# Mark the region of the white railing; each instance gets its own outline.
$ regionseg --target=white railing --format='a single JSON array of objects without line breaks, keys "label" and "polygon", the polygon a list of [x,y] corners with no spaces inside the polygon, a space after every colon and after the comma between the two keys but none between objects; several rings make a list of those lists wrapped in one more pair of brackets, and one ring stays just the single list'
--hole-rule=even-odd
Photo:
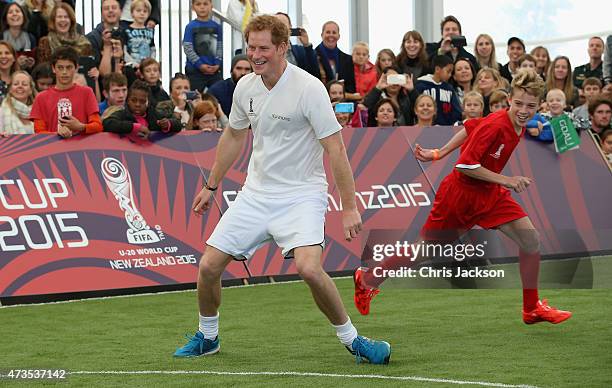
[{"label": "white railing", "polygon": [[[162,65],[162,78],[163,86],[167,89],[170,78],[177,72],[184,72],[184,68],[186,59],[182,47],[182,40],[185,27],[192,19],[191,4],[190,0],[160,0],[161,14],[160,23],[156,29],[155,41],[157,49],[158,60]],[[83,26],[85,33],[92,31],[101,21],[101,0],[76,0],[76,11],[77,21]],[[226,18],[223,12],[213,9],[214,19],[224,26],[224,47],[228,47],[224,55],[224,77],[229,76],[230,57],[235,48],[232,47],[231,30],[236,29],[240,30],[240,26],[233,23]]]}]

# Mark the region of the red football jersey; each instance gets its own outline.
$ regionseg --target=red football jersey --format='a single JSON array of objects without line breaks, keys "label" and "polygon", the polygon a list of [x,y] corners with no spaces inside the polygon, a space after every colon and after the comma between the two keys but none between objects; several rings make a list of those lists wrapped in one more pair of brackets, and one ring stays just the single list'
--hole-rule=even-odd
[{"label": "red football jersey", "polygon": [[[460,155],[456,164],[456,168],[475,169],[482,166],[496,173],[501,173],[515,148],[518,144],[525,131],[525,127],[521,129],[521,133],[517,134],[506,110],[502,110],[491,114],[485,118],[466,121],[466,130],[468,133],[468,137],[462,147]],[[460,172],[455,170],[456,177],[464,183],[484,185],[493,185],[493,183],[471,178]]]}]

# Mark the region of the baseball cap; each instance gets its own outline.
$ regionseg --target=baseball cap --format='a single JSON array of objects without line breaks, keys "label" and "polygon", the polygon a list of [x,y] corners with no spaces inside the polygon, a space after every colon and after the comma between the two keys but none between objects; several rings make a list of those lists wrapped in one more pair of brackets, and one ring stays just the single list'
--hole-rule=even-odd
[{"label": "baseball cap", "polygon": [[524,51],[525,49],[525,45],[522,39],[519,38],[514,36],[508,39],[507,46],[509,46],[514,42],[518,42],[523,48]]}]

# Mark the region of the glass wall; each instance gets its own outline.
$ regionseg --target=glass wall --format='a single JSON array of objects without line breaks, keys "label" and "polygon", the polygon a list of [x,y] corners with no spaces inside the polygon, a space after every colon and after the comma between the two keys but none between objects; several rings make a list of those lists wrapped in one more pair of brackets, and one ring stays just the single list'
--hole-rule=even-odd
[{"label": "glass wall", "polygon": [[321,1],[323,0],[302,0],[303,23],[303,27],[307,29],[310,41],[316,46],[321,42],[321,31],[323,24],[327,21],[332,20],[338,23],[340,27],[340,39],[337,46],[343,51],[350,54],[351,50],[350,43],[349,5],[347,0]]},{"label": "glass wall", "polygon": [[370,59],[373,64],[375,62],[378,51],[384,48],[388,48],[397,54],[400,50],[403,35],[408,31],[413,29],[413,0],[393,0],[377,1],[369,0],[369,33]]},{"label": "glass wall", "polygon": [[[468,7],[466,1],[456,0],[444,0],[444,13],[455,15],[460,21],[469,44],[468,51],[473,52],[474,41],[479,33],[489,33],[496,43],[498,63],[507,63],[506,44],[508,37],[517,36],[526,42],[528,51],[540,44],[547,47],[552,57],[563,55],[569,56],[573,68],[588,62],[587,46],[589,37],[601,33],[605,41],[605,31],[611,30],[609,6],[604,2],[587,3],[583,1],[573,0],[558,1],[554,0],[541,0],[537,1],[527,0],[471,0]],[[548,40],[565,40],[555,43],[547,43]],[[596,10],[600,6],[602,13]]]}]

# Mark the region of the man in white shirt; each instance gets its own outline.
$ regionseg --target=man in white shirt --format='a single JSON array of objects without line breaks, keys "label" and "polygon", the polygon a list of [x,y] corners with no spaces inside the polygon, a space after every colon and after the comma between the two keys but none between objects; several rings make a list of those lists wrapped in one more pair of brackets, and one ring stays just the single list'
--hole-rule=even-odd
[{"label": "man in white shirt", "polygon": [[321,259],[324,242],[324,220],[327,207],[327,182],[323,165],[323,152],[327,153],[343,206],[342,216],[345,238],[349,241],[357,236],[362,226],[360,215],[356,207],[354,181],[340,132],[341,127],[336,119],[325,88],[319,80],[286,61],[289,31],[276,17],[265,15],[252,19],[245,31],[247,54],[254,72],[244,76],[239,82],[234,93],[229,126],[220,139],[214,164],[206,185],[196,197],[193,204],[194,211],[200,215],[212,205],[212,194],[243,148],[250,125],[253,132],[253,150],[244,187],[233,204],[223,216],[209,239],[199,267],[198,298],[200,313],[199,330],[186,345],[176,351],[175,357],[199,356],[216,353],[219,349],[218,326],[222,273],[233,258],[249,259],[261,245],[273,240],[278,244],[286,258],[294,258],[297,271],[310,288],[317,305],[334,327],[339,339],[351,353],[372,363],[385,364],[389,362],[390,348],[388,343],[359,336],[346,312],[334,283],[321,267]]}]

